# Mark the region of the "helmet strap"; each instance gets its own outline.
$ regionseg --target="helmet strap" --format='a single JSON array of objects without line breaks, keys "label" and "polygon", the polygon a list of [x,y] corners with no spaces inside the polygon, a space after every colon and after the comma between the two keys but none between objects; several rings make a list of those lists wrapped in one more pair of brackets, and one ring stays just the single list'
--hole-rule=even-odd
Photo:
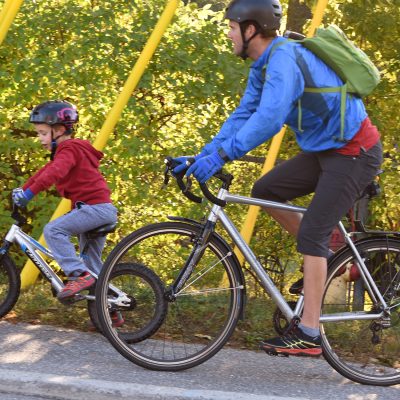
[{"label": "helmet strap", "polygon": [[51,129],[51,140],[52,138],[51,145],[51,149],[50,160],[53,161],[58,144],[57,143],[57,139],[67,134],[69,134],[69,130],[68,130],[62,134],[56,137],[54,137],[54,130],[52,126]]},{"label": "helmet strap", "polygon": [[53,161],[54,159],[55,153],[57,148],[57,144],[55,139],[52,139],[51,145],[51,149],[50,160]]},{"label": "helmet strap", "polygon": [[245,60],[249,57],[247,52],[250,41],[259,33],[259,29],[257,26],[255,33],[248,39],[245,38],[245,32],[247,28],[248,27],[241,23],[240,25],[240,29],[242,38],[242,49],[239,55],[243,60]]}]

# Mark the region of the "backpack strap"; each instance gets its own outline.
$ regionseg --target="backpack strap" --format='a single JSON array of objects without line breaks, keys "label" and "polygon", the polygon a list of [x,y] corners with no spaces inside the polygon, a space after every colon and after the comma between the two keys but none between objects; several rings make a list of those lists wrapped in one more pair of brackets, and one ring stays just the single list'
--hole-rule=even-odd
[{"label": "backpack strap", "polygon": [[[344,142],[348,142],[344,138],[345,115],[346,111],[347,82],[343,86],[330,87],[305,87],[304,90],[305,93],[336,93],[340,92],[341,97],[340,118],[340,136],[335,138],[337,141]],[[301,43],[301,40],[287,39],[283,39],[274,44],[270,51],[266,62],[262,69],[263,83],[266,79],[266,74],[269,62],[276,49],[282,45],[290,41]],[[302,124],[302,114],[301,97],[298,100],[298,130],[303,133]]]},{"label": "backpack strap", "polygon": [[[327,87],[313,88],[309,87],[304,89],[304,92],[309,93],[336,93],[340,92],[341,97],[341,101],[340,114],[341,112],[340,121],[340,137],[336,138],[339,142],[348,142],[344,138],[345,115],[346,111],[346,105],[347,87],[347,83],[343,84],[345,85],[334,87]],[[299,127],[301,128],[301,119]],[[301,115],[300,110],[298,115]],[[301,101],[299,98],[299,102]]]},{"label": "backpack strap", "polygon": [[271,58],[276,49],[282,45],[290,41],[289,40],[289,39],[282,38],[282,40],[277,41],[272,47],[267,58],[266,62],[263,67],[262,70],[263,83],[266,79],[266,72]]}]

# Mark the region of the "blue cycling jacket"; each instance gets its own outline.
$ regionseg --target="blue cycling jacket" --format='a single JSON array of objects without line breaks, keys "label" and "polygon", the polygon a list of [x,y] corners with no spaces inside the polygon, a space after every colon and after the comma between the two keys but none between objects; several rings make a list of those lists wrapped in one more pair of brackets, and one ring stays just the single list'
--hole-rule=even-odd
[{"label": "blue cycling jacket", "polygon": [[[298,43],[288,42],[276,47],[269,60],[267,59],[274,44],[285,39],[279,37],[274,39],[259,59],[252,64],[246,89],[239,105],[222,126],[220,132],[201,150],[209,154],[221,148],[225,151],[230,159],[237,159],[277,134],[285,123],[295,132],[297,142],[302,150],[308,152],[315,152],[343,147],[345,143],[336,139],[340,136],[340,93],[304,93],[304,87],[332,87],[344,85],[342,81],[334,71],[310,51]],[[345,120],[345,139],[349,140],[356,134],[367,115],[362,99],[347,94]],[[302,120],[300,130],[298,124],[298,101],[301,97]],[[268,60],[268,65],[266,72],[264,67]]]}]

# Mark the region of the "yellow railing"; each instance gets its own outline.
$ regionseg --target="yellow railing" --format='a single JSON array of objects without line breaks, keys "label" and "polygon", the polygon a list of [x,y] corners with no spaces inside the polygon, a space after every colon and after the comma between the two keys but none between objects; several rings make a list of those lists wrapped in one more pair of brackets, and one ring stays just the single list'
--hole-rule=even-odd
[{"label": "yellow railing", "polygon": [[3,5],[2,9],[0,13],[0,46],[4,40],[11,25],[23,1],[24,0],[6,0]]}]

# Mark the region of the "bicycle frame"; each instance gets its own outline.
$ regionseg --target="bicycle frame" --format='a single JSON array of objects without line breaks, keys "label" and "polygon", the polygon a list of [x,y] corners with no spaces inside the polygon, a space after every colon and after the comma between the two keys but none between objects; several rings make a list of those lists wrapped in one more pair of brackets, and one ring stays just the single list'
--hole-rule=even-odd
[{"label": "bicycle frame", "polygon": [[12,243],[16,242],[27,256],[49,281],[54,288],[58,292],[62,290],[64,286],[63,282],[41,256],[36,252],[39,251],[49,258],[54,259],[54,258],[51,252],[34,239],[22,231],[20,227],[14,224],[13,224],[10,229],[5,238],[6,242]]},{"label": "bicycle frame", "polygon": [[[54,258],[50,250],[49,250],[23,231],[18,225],[13,224],[10,229],[5,238],[5,241],[9,243],[17,243],[21,249],[41,272],[51,284],[54,289],[59,293],[65,286],[61,279],[53,270],[37,251],[41,251],[45,256],[54,260]],[[109,285],[109,289],[119,296],[115,299],[110,299],[109,302],[118,305],[126,306],[126,304],[130,304],[130,300],[125,293],[121,291],[113,285]],[[95,297],[91,295],[80,295],[80,299],[95,300]],[[97,279],[99,277],[93,272],[90,273]]]},{"label": "bicycle frame", "polygon": [[[271,297],[288,321],[290,321],[302,311],[304,301],[304,297],[300,296],[295,309],[296,310],[292,310],[265,270],[264,269],[251,249],[245,241],[234,224],[227,215],[221,205],[214,204],[207,220],[215,224],[219,219],[223,226],[235,244],[240,250],[247,261],[257,276],[263,288]],[[326,322],[352,320],[373,320],[381,317],[388,312],[388,307],[377,287],[356,247],[351,239],[351,235],[346,230],[342,222],[339,222],[338,226],[345,239],[346,242],[354,254],[360,268],[360,272],[366,288],[369,294],[374,301],[378,301],[382,306],[383,310],[379,313],[364,312],[350,313],[338,313],[330,315],[321,315],[320,322]],[[303,213],[307,210],[306,208],[265,200],[243,196],[230,194],[226,189],[220,188],[217,198],[230,203],[244,204],[289,211]]]}]

